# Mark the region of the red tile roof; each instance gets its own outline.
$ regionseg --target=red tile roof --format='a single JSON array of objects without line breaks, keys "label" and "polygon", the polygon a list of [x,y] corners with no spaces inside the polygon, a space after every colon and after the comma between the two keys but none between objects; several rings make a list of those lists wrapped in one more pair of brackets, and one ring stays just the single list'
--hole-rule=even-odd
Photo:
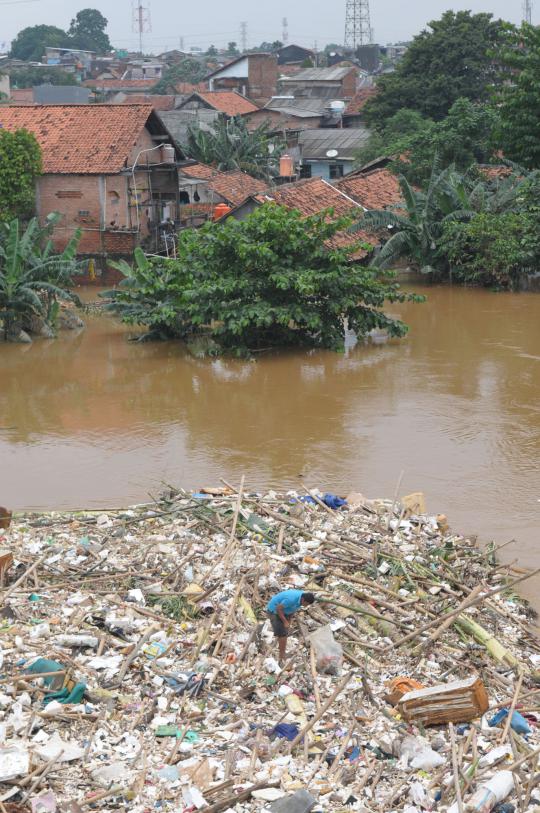
[{"label": "red tile roof", "polygon": [[236,91],[205,91],[197,93],[200,97],[215,109],[230,116],[240,115],[253,112],[261,108]]},{"label": "red tile roof", "polygon": [[397,177],[387,169],[383,168],[356,175],[348,175],[336,182],[335,186],[342,192],[367,209],[383,209],[401,203],[403,199]]},{"label": "red tile roof", "polygon": [[176,96],[172,95],[142,94],[128,94],[122,104],[142,104],[151,105],[154,110],[170,110],[174,109]]},{"label": "red tile roof", "polygon": [[267,184],[239,170],[224,172],[203,164],[196,164],[182,168],[182,175],[207,181],[208,188],[234,206],[238,205],[250,196],[262,193],[267,189]]},{"label": "red tile roof", "polygon": [[479,170],[484,177],[489,180],[498,180],[502,178],[505,178],[511,175],[513,170],[509,166],[500,164],[502,165],[480,165]]},{"label": "red tile roof", "polygon": [[[311,178],[291,184],[288,184],[266,192],[265,200],[272,200],[279,205],[300,211],[302,215],[307,216],[317,214],[326,209],[332,208],[336,217],[346,215],[360,208],[357,204],[335,187],[321,178]],[[354,234],[343,232],[335,235],[329,243],[333,248],[350,247],[359,241],[363,241],[376,246],[379,240],[366,232],[358,232]],[[365,250],[360,249],[352,255],[356,260],[368,254]]]},{"label": "red tile roof", "polygon": [[23,128],[33,133],[41,146],[43,157],[43,172],[51,174],[115,174],[126,166],[127,160],[152,111],[151,105],[64,105],[42,106],[38,105],[31,107],[0,107],[0,126],[11,131]]},{"label": "red tile roof", "polygon": [[180,82],[175,85],[175,89],[178,94],[183,95],[188,95],[197,92],[206,92],[208,88],[207,84],[203,82],[195,84],[183,82]]},{"label": "red tile roof", "polygon": [[121,90],[150,89],[157,84],[158,79],[114,79],[97,79],[85,80],[82,84],[87,87],[108,90]]},{"label": "red tile roof", "polygon": [[360,88],[349,102],[344,112],[345,115],[351,115],[360,113],[368,100],[377,94],[377,87],[368,87],[366,88]]}]

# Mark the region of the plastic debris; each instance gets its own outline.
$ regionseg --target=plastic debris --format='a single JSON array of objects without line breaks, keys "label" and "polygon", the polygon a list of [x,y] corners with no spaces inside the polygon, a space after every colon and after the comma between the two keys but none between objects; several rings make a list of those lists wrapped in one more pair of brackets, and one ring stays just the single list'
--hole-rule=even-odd
[{"label": "plastic debris", "polygon": [[489,702],[485,687],[481,679],[477,675],[462,681],[456,681],[449,683],[412,691],[404,695],[399,702],[399,708],[404,717],[409,721],[420,722],[424,725],[435,725],[443,723],[468,721],[482,716],[488,710]]}]

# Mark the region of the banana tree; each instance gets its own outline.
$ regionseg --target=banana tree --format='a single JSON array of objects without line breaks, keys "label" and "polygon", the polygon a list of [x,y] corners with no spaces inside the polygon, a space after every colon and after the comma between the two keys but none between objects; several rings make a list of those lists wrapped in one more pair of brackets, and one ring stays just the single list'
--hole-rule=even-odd
[{"label": "banana tree", "polygon": [[59,215],[49,215],[44,226],[40,225],[36,217],[30,220],[23,232],[19,219],[15,219],[0,226],[0,319],[3,323],[3,336],[6,341],[16,327],[21,325],[24,319],[36,314],[42,317],[49,323],[57,310],[59,300],[78,300],[75,296],[67,290],[77,269],[76,252],[81,230],[76,231],[62,253],[54,253],[51,237],[52,228],[59,220]]},{"label": "banana tree", "polygon": [[373,265],[380,268],[387,268],[403,257],[407,258],[424,273],[431,273],[435,271],[439,262],[438,243],[444,223],[450,220],[468,220],[474,215],[467,187],[461,175],[452,166],[440,171],[437,159],[433,166],[429,183],[425,191],[413,188],[404,176],[400,176],[399,180],[403,201],[402,209],[370,210],[365,212],[350,231],[365,230],[366,226],[371,230],[378,232],[385,230],[390,235],[373,261]]}]

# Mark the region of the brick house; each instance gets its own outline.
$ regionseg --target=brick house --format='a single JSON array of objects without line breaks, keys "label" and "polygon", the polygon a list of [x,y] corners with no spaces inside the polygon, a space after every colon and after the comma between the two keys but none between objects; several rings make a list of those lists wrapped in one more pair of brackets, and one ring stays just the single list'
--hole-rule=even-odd
[{"label": "brick house", "polygon": [[96,258],[98,267],[105,271],[108,257],[131,256],[135,247],[142,244],[155,250],[163,247],[165,226],[163,221],[177,221],[179,199],[177,162],[183,157],[150,105],[54,105],[44,106],[0,108],[0,127],[10,130],[25,129],[33,133],[41,146],[44,172],[37,181],[36,198],[37,214],[41,221],[51,212],[60,212],[62,219],[52,235],[56,249],[62,249],[78,227],[83,231],[79,246],[79,255]]},{"label": "brick house", "polygon": [[257,104],[264,104],[276,93],[278,77],[278,59],[276,55],[265,53],[254,53],[240,56],[207,76],[210,91],[235,90],[242,95],[247,97]]},{"label": "brick house", "polygon": [[232,117],[258,111],[260,108],[244,96],[233,90],[234,91],[211,91],[197,92],[193,93],[181,102],[176,109],[196,110],[203,109],[213,110],[223,114],[228,117]]}]

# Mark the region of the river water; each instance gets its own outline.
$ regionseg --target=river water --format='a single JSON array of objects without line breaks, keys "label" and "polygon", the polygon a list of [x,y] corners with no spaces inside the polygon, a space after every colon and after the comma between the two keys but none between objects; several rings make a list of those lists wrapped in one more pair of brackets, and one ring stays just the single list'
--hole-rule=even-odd
[{"label": "river water", "polygon": [[540,512],[540,296],[455,288],[414,286],[429,297],[426,303],[391,306],[411,326],[408,338],[383,345],[355,346],[342,355],[329,352],[285,352],[250,362],[235,360],[197,360],[176,343],[134,344],[126,340],[136,332],[103,315],[87,316],[87,329],[77,334],[63,333],[58,340],[0,346],[0,503],[14,509],[54,509],[125,506],[159,492],[163,482],[191,488],[219,484],[220,475],[237,484],[244,472],[248,488],[298,486],[301,482],[341,494],[357,489],[368,496],[392,496],[402,471],[401,493],[424,490],[429,510],[448,514],[452,527],[499,543],[516,538],[509,552],[524,564],[540,564],[539,516]]}]

